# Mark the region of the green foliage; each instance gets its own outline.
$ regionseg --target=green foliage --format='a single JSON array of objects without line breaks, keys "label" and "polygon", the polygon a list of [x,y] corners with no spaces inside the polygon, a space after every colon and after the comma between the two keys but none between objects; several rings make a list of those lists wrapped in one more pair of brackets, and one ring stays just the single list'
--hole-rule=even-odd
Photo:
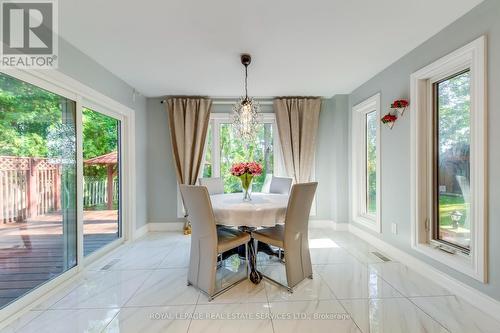
[{"label": "green foliage", "polygon": [[[115,119],[87,108],[84,108],[82,112],[83,130],[83,156],[84,160],[110,153],[118,149],[118,140],[119,122]],[[99,165],[86,165],[84,169],[84,176],[94,178],[103,179],[107,177],[107,167]]]},{"label": "green foliage", "polygon": [[16,79],[4,74],[0,74],[0,155],[15,156],[48,157],[49,153],[47,145],[47,138],[51,132],[57,132],[59,127],[62,123],[62,114],[63,106],[71,108],[74,104],[68,106],[64,98],[32,85]]},{"label": "green foliage", "polygon": [[233,163],[255,161],[261,163],[263,167],[263,172],[261,176],[253,178],[252,190],[257,192],[261,191],[265,178],[266,173],[272,173],[274,161],[273,150],[273,136],[271,124],[259,124],[257,127],[256,140],[253,142],[246,142],[235,134],[231,124],[222,124],[220,128],[221,176],[224,181],[224,190],[229,193],[242,191],[240,178],[230,175],[230,169]]},{"label": "green foliage", "polygon": [[[0,155],[30,157],[47,157],[74,161],[75,144],[75,102],[4,74],[0,74]],[[83,158],[87,159],[102,155],[117,150],[119,122],[112,118],[93,111],[89,109],[83,109]],[[87,166],[84,171],[85,176],[106,177],[106,168],[101,166]]]}]

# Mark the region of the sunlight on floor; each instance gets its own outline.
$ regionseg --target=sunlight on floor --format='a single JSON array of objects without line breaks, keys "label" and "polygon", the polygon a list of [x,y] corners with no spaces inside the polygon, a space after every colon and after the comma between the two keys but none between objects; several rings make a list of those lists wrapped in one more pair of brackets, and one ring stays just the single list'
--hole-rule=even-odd
[{"label": "sunlight on floor", "polygon": [[320,238],[318,239],[310,239],[309,242],[309,248],[339,248],[339,245],[337,244],[332,240],[328,238]]}]

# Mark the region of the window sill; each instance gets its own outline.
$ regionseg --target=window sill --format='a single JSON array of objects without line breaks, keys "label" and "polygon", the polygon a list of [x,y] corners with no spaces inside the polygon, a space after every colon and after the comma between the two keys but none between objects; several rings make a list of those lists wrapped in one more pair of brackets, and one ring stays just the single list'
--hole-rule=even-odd
[{"label": "window sill", "polygon": [[486,277],[485,273],[479,270],[478,266],[474,263],[473,256],[464,254],[458,252],[454,254],[443,251],[436,247],[437,246],[432,244],[426,243],[422,243],[411,246],[413,249],[436,261],[453,269],[463,274],[471,277],[481,282],[486,283]]}]

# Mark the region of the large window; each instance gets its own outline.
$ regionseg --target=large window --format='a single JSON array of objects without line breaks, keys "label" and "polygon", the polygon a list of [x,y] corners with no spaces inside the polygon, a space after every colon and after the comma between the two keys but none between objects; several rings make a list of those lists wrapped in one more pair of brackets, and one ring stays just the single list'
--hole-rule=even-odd
[{"label": "large window", "polygon": [[76,143],[76,103],[72,100],[42,89],[4,74],[0,73],[0,308],[73,267],[77,264]]},{"label": "large window", "polygon": [[376,205],[377,191],[377,129],[378,119],[376,111],[371,111],[365,115],[366,129],[366,144],[365,148],[366,154],[366,158],[364,162],[366,170],[366,183],[365,187],[366,193],[366,213],[370,215],[375,216],[377,209]]},{"label": "large window", "polygon": [[380,95],[376,95],[353,107],[352,122],[353,126],[352,137],[352,155],[353,167],[352,182],[353,188],[352,215],[354,221],[380,233],[380,221],[379,217],[380,211],[379,207],[380,185],[379,179],[380,175],[379,165],[380,127],[379,123],[380,105]]},{"label": "large window", "polygon": [[486,132],[485,73],[486,69],[485,50],[485,38],[481,37],[473,42],[412,74],[411,80],[412,92],[412,107],[410,111],[412,124],[412,213],[412,246],[417,250],[461,272],[481,281],[486,281],[486,174]]},{"label": "large window", "polygon": [[435,201],[433,207],[435,220],[433,234],[434,239],[456,247],[468,253],[470,249],[470,152],[470,69],[465,70],[433,83],[433,98],[435,102],[433,111],[434,121],[434,178]]},{"label": "large window", "polygon": [[271,174],[275,173],[275,159],[278,154],[275,153],[277,142],[277,135],[275,125],[274,114],[263,114],[262,121],[257,127],[256,139],[252,142],[247,142],[238,137],[233,130],[229,114],[212,114],[207,137],[204,163],[202,167],[203,177],[222,177],[224,181],[224,189],[226,193],[236,192],[241,191],[241,183],[239,179],[231,175],[229,171],[233,163],[248,161],[257,161],[263,165],[263,172],[261,176],[254,178],[252,190],[256,192],[261,191],[263,186],[266,174]]}]

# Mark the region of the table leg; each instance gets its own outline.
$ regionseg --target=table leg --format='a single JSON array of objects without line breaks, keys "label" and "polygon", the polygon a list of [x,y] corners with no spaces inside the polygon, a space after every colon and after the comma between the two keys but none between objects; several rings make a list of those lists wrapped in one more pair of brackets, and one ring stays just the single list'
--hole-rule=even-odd
[{"label": "table leg", "polygon": [[257,271],[257,249],[255,248],[255,244],[253,240],[254,239],[250,240],[250,241],[248,245],[249,255],[248,253],[249,263],[249,278],[251,282],[255,284],[259,284],[262,279],[262,275]]}]

